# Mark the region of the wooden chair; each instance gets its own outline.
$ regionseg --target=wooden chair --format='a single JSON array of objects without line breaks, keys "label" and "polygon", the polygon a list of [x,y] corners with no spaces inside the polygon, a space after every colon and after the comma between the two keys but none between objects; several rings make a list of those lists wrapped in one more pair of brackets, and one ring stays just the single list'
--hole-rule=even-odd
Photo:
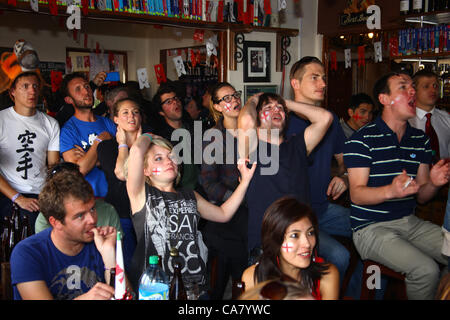
[{"label": "wooden chair", "polygon": [[367,285],[367,280],[372,273],[367,270],[369,266],[374,265],[380,269],[381,275],[384,275],[388,277],[388,286],[385,293],[385,300],[392,291],[393,292],[392,297],[398,300],[407,300],[406,287],[405,281],[405,276],[400,273],[396,272],[389,268],[381,264],[371,260],[363,260],[363,275],[361,289],[361,293],[360,300],[373,300],[375,296],[375,289],[369,289]]},{"label": "wooden chair", "polygon": [[11,283],[11,279],[10,264],[9,262],[5,262],[1,263],[1,299],[4,300],[13,300],[13,291]]}]

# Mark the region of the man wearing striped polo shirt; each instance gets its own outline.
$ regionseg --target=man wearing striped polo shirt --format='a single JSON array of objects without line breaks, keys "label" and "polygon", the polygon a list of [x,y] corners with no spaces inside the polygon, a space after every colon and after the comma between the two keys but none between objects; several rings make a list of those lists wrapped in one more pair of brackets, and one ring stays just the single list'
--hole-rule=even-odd
[{"label": "man wearing striped polo shirt", "polygon": [[381,115],[372,123],[355,133],[345,145],[344,160],[348,170],[351,200],[351,221],[355,246],[363,259],[371,259],[406,275],[407,294],[409,299],[433,299],[439,280],[439,268],[435,260],[443,264],[448,264],[440,252],[443,241],[441,227],[417,218],[414,213],[416,201],[422,203],[431,199],[436,193],[438,189],[449,181],[449,164],[442,160],[430,169],[431,151],[429,140],[423,131],[414,128],[409,125],[408,120],[415,116],[415,90],[411,79],[408,75],[400,73],[389,73],[378,80],[374,87],[374,97],[382,111]]}]

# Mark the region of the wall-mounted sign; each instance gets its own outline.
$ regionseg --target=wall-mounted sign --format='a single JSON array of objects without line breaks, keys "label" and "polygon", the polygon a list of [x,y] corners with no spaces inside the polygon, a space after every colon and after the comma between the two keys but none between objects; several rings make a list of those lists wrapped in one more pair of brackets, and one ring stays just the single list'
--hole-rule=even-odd
[{"label": "wall-mounted sign", "polygon": [[367,0],[363,1],[353,0],[349,0],[347,8],[344,9],[343,13],[339,17],[339,22],[341,26],[344,26],[360,24],[366,24],[367,20],[372,14],[367,12],[367,8],[375,4],[375,0]]}]

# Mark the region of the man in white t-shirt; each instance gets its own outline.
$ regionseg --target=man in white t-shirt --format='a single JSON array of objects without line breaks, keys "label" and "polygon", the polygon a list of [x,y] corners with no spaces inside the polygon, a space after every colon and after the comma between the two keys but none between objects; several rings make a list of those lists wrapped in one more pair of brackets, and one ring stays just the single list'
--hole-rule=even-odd
[{"label": "man in white t-shirt", "polygon": [[2,194],[0,198],[0,210],[2,217],[10,215],[13,203],[17,204],[23,214],[27,215],[30,220],[30,224],[33,230],[39,208],[37,197],[45,182],[47,167],[59,162],[59,138],[60,130],[57,121],[44,113],[37,110],[36,106],[38,101],[41,84],[40,78],[36,72],[24,72],[17,76],[8,91],[15,105],[0,111],[0,190]]}]

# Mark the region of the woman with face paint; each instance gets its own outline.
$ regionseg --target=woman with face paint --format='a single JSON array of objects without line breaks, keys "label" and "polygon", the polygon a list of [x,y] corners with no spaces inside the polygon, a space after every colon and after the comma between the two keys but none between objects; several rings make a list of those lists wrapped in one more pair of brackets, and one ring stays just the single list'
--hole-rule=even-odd
[{"label": "woman with face paint", "polygon": [[219,206],[214,205],[206,200],[197,192],[190,189],[175,189],[176,184],[180,181],[179,167],[180,163],[174,154],[172,145],[165,139],[145,132],[136,141],[131,148],[129,157],[125,166],[125,172],[128,196],[130,200],[133,224],[137,237],[137,245],[131,266],[130,279],[134,289],[137,290],[139,278],[148,266],[149,257],[153,255],[160,255],[163,269],[170,278],[173,274],[172,261],[171,255],[178,255],[184,282],[197,284],[202,292],[207,290],[206,275],[207,250],[198,227],[201,218],[221,223],[229,221],[233,216],[241,203],[257,165],[253,165],[250,170],[247,166],[248,160],[237,163],[241,178],[239,184],[227,200]]},{"label": "woman with face paint", "polygon": [[[204,154],[207,154],[208,146],[219,142],[223,152],[216,151],[215,158],[221,161],[203,161],[199,178],[200,183],[205,191],[208,198],[217,204],[221,204],[226,201],[239,184],[239,172],[236,166],[237,160],[237,142],[235,129],[237,129],[237,120],[242,106],[240,94],[232,85],[226,82],[221,82],[211,88],[210,111],[215,121],[213,140],[204,143]],[[241,205],[231,220],[225,224],[207,221],[202,231],[205,238],[205,242],[208,247],[210,267],[215,264],[215,278],[211,280],[214,284],[211,294],[211,299],[222,300],[230,275],[233,281],[240,280],[243,272],[248,265],[247,242],[247,228],[248,212],[245,205]],[[223,141],[217,141],[220,135]]]},{"label": "woman with face paint", "polygon": [[284,278],[290,278],[310,287],[312,296],[318,300],[338,300],[339,288],[339,274],[337,269],[333,264],[324,263],[323,259],[317,256],[317,219],[311,208],[292,197],[283,197],[274,202],[266,211],[262,223],[262,248],[263,252],[258,263],[247,268],[243,275],[242,279],[245,283],[247,291],[258,283],[268,280]]}]

